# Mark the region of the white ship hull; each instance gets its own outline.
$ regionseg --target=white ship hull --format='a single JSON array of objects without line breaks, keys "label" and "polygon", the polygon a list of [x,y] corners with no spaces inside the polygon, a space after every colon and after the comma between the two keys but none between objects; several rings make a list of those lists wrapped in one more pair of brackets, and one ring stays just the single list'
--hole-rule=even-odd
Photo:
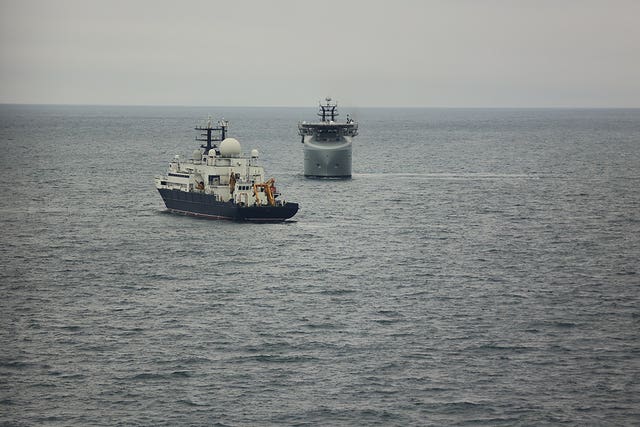
[{"label": "white ship hull", "polygon": [[336,141],[318,141],[314,136],[308,135],[304,137],[304,175],[308,177],[318,177],[349,178],[352,174],[352,137],[345,136]]}]

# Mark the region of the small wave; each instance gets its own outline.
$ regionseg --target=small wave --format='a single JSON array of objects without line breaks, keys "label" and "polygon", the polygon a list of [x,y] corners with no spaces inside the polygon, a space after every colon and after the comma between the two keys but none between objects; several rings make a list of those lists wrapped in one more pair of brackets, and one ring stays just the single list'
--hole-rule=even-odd
[{"label": "small wave", "polygon": [[[203,364],[211,363],[211,359],[204,357],[190,357],[178,360],[181,366],[182,365]],[[216,342],[216,344],[221,344],[223,345],[228,344],[228,341],[219,341],[221,342]]]},{"label": "small wave", "polygon": [[565,329],[573,328],[577,326],[575,323],[571,322],[559,321],[555,321],[557,322],[553,322],[552,325],[559,328],[567,328]]},{"label": "small wave", "polygon": [[401,320],[397,319],[373,319],[374,322],[379,324],[382,325],[390,325],[396,323],[397,323]]},{"label": "small wave", "polygon": [[179,399],[181,400],[177,400],[177,403],[183,404],[188,406],[197,407],[204,407],[208,406],[207,404],[194,402],[192,400],[184,399]]},{"label": "small wave", "polygon": [[323,290],[317,293],[324,295],[342,295],[351,294],[356,292],[356,290],[350,289],[332,289],[328,290]]},{"label": "small wave", "polygon": [[[338,407],[331,407],[321,406],[321,407],[310,409],[300,413],[292,414],[288,414],[274,418],[272,421],[279,425],[351,425],[349,424],[359,425],[380,424],[381,421],[387,423],[403,419],[399,414],[383,409],[375,409],[369,408],[365,409]],[[327,421],[332,419],[333,423]],[[403,425],[396,422],[397,425]]]},{"label": "small wave", "polygon": [[152,373],[140,373],[142,374],[137,374],[129,378],[129,379],[134,380],[162,380],[166,379],[166,376],[162,374]]},{"label": "small wave", "polygon": [[311,323],[309,324],[304,325],[304,326],[309,329],[316,330],[328,330],[335,329],[339,328],[339,325],[334,324],[330,323]]},{"label": "small wave", "polygon": [[471,349],[479,350],[483,350],[501,352],[525,353],[533,350],[535,348],[525,346],[511,345],[489,344],[484,344]]},{"label": "small wave", "polygon": [[474,402],[468,401],[460,401],[456,402],[448,402],[437,405],[443,410],[443,413],[450,413],[462,411],[467,411],[481,409],[487,409],[487,405],[483,403]]},{"label": "small wave", "polygon": [[32,386],[36,388],[54,388],[58,387],[58,385],[54,383],[34,383]]},{"label": "small wave", "polygon": [[65,374],[61,375],[60,376],[61,379],[70,380],[86,379],[87,377],[86,375],[82,374],[74,374],[64,375]]},{"label": "small wave", "polygon": [[393,310],[388,310],[382,309],[384,310],[379,310],[376,312],[383,315],[392,316],[398,316],[399,314],[397,311]]},{"label": "small wave", "polygon": [[64,325],[59,327],[60,329],[70,331],[79,331],[83,328],[81,326],[75,325]]},{"label": "small wave", "polygon": [[620,276],[635,275],[637,274],[636,271],[632,271],[626,270],[625,271],[621,271],[616,273],[616,275]]},{"label": "small wave", "polygon": [[0,368],[7,368],[19,370],[24,370],[32,368],[44,368],[46,369],[50,367],[47,365],[41,365],[37,363],[21,361],[13,360],[15,361],[6,361],[0,362]]},{"label": "small wave", "polygon": [[316,357],[303,355],[280,355],[262,354],[257,355],[242,357],[235,360],[241,362],[245,362],[252,361],[266,363],[282,364],[291,363],[298,363],[317,362],[318,360]]},{"label": "small wave", "polygon": [[436,180],[486,180],[523,179],[533,179],[537,180],[543,177],[541,175],[521,174],[480,173],[362,173],[360,174],[354,174],[354,176],[370,179],[408,178],[413,179]]}]

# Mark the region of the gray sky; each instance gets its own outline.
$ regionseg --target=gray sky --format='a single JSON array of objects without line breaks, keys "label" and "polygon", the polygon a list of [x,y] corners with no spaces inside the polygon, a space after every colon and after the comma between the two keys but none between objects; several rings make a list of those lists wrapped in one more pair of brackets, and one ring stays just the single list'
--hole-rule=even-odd
[{"label": "gray sky", "polygon": [[339,1],[273,0],[175,0],[0,0],[0,103],[124,104],[131,105],[311,106],[328,94],[344,105],[375,106],[486,107],[640,107],[640,1],[632,0],[422,0],[343,0]]}]

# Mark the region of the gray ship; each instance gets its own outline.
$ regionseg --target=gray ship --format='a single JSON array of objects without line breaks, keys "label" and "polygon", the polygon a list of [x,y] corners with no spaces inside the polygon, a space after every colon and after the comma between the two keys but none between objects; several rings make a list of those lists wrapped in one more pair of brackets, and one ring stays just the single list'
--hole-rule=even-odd
[{"label": "gray ship", "polygon": [[320,104],[320,110],[318,114],[322,121],[312,123],[302,122],[298,124],[299,133],[302,137],[301,141],[304,146],[304,175],[308,177],[325,178],[350,178],[352,166],[352,140],[358,133],[358,124],[347,115],[347,120],[343,123],[336,122],[337,113],[337,103],[332,103],[330,98],[326,98],[326,105]]}]

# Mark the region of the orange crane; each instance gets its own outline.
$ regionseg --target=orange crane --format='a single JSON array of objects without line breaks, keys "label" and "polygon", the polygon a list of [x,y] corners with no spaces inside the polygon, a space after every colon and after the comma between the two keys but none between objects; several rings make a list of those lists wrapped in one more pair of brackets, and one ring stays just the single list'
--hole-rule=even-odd
[{"label": "orange crane", "polygon": [[271,206],[275,206],[275,199],[274,195],[275,189],[275,179],[271,178],[263,183],[257,184],[259,183],[254,183],[253,187],[253,191],[256,199],[256,204],[259,205],[261,204],[258,188],[264,188],[264,192],[266,193],[269,205]]}]

